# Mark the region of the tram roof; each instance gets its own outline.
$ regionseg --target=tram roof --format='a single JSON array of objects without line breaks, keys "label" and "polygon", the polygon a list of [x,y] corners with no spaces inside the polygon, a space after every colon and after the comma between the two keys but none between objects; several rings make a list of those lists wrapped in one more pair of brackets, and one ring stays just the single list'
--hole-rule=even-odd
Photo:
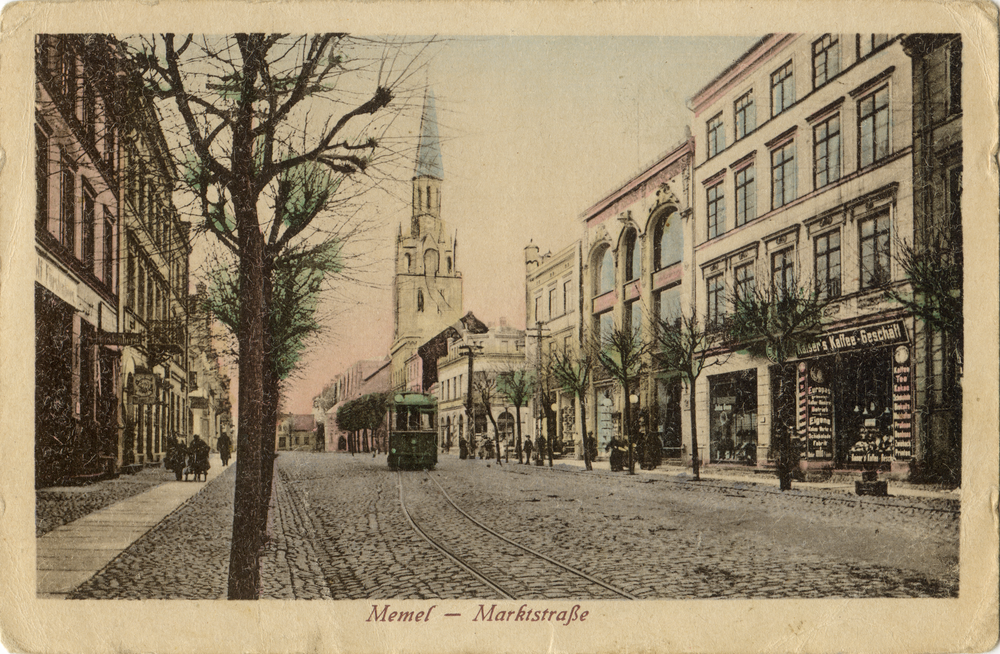
[{"label": "tram roof", "polygon": [[393,400],[395,404],[400,405],[422,407],[436,407],[437,401],[433,396],[426,395],[418,393],[399,393],[394,396]]}]

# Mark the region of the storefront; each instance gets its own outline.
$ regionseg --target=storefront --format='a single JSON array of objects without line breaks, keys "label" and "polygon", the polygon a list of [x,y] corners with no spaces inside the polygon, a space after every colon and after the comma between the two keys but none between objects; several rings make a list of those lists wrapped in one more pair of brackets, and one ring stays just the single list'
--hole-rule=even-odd
[{"label": "storefront", "polygon": [[910,346],[904,321],[897,320],[828,334],[800,353],[804,358],[797,363],[797,406],[796,427],[800,458],[809,467],[851,468],[873,463],[908,462],[912,456],[912,408]]},{"label": "storefront", "polygon": [[755,465],[757,457],[757,368],[743,370],[709,377],[709,463],[732,463]]},{"label": "storefront", "polygon": [[664,458],[678,459],[682,456],[682,421],[681,401],[682,383],[680,379],[675,377],[671,379],[656,379],[656,406],[655,429],[662,444]]}]

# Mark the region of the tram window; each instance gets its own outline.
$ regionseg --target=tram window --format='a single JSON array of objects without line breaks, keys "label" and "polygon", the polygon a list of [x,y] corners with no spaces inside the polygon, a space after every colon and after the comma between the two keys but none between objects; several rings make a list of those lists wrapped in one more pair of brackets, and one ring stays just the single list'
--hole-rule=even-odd
[{"label": "tram window", "polygon": [[407,409],[404,405],[397,408],[396,413],[396,430],[402,431],[406,429],[407,423]]},{"label": "tram window", "polygon": [[421,426],[420,425],[421,416],[419,410],[415,408],[410,412],[409,423],[409,429],[414,430],[420,430]]}]

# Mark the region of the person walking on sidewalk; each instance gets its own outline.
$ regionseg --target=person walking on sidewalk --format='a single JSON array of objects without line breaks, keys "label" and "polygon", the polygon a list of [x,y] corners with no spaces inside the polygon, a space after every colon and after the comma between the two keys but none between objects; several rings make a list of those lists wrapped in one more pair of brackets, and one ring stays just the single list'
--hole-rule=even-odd
[{"label": "person walking on sidewalk", "polygon": [[194,474],[196,482],[200,476],[202,481],[207,481],[207,473],[210,467],[209,458],[210,449],[207,443],[201,440],[199,435],[195,435],[194,439],[189,449],[190,454],[189,459],[191,470]]},{"label": "person walking on sidewalk", "polygon": [[526,437],[523,444],[523,449],[526,459],[525,463],[529,465],[531,464],[531,457],[533,446],[531,439]]},{"label": "person walking on sidewalk", "polygon": [[164,462],[167,469],[173,471],[177,481],[181,481],[185,466],[188,453],[185,444],[175,439],[171,439],[167,447],[167,452]]},{"label": "person walking on sidewalk", "polygon": [[230,437],[225,433],[217,440],[217,446],[223,466],[227,466],[229,461],[232,445]]}]

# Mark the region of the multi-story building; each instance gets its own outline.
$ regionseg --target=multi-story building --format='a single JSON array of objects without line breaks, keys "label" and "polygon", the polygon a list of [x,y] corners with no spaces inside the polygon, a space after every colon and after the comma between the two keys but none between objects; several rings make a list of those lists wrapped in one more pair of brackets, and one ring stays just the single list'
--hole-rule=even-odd
[{"label": "multi-story building", "polygon": [[[694,140],[688,137],[648,168],[583,212],[585,235],[582,245],[581,302],[582,342],[590,346],[603,343],[614,329],[636,331],[647,344],[658,321],[674,321],[690,295],[692,230],[691,209],[694,204],[691,188],[691,169]],[[681,382],[674,376],[659,369],[648,345],[645,365],[626,399],[617,384],[597,365],[586,408],[588,432],[594,433],[601,453],[615,434],[620,432],[625,401],[633,402],[633,429],[658,433],[668,455],[680,456]]]},{"label": "multi-story building", "polygon": [[404,232],[401,227],[396,238],[395,267],[393,287],[394,334],[391,349],[393,390],[401,390],[407,387],[409,362],[420,345],[462,316],[462,277],[458,269],[456,254],[457,238],[441,218],[441,191],[443,172],[434,98],[429,92],[426,97],[422,116],[415,172],[412,182],[412,214],[409,228]]},{"label": "multi-story building", "polygon": [[220,436],[227,433],[232,441],[232,406],[230,398],[230,378],[221,366],[216,343],[219,336],[216,331],[222,327],[215,321],[213,313],[206,307],[206,286],[198,283],[196,293],[189,296],[188,311],[189,320],[188,327],[189,342],[188,359],[188,393],[187,436],[193,438],[196,434],[213,449],[217,451],[217,442]]},{"label": "multi-story building", "polygon": [[333,379],[321,396],[322,400],[329,408],[325,411],[324,422],[324,430],[325,450],[329,452],[348,452],[347,433],[339,428],[336,418],[338,409],[349,401],[359,398],[368,393],[385,392],[389,390],[387,375],[391,364],[389,359],[381,360],[363,360],[356,362],[348,369]]},{"label": "multi-story building", "polygon": [[113,473],[120,460],[119,419],[121,354],[118,341],[104,340],[103,334],[119,332],[119,250],[121,218],[119,143],[124,117],[116,113],[121,65],[111,38],[101,36],[41,35],[36,40],[36,268],[35,291],[36,328],[35,443],[36,485],[48,485],[68,477]]},{"label": "multi-story building", "polygon": [[766,465],[774,455],[771,430],[778,415],[793,415],[800,462],[805,467],[845,467],[860,461],[858,442],[890,439],[893,468],[905,468],[913,454],[912,406],[914,321],[890,296],[889,290],[906,291],[906,278],[895,256],[898,239],[913,239],[913,151],[911,62],[897,36],[880,34],[773,35],[763,38],[691,99],[697,143],[695,150],[692,290],[698,312],[709,326],[723,327],[734,300],[766,284],[777,295],[799,289],[826,302],[821,335],[793,356],[794,378],[784,380],[794,391],[794,407],[776,407],[782,368],[738,351],[719,350],[721,365],[706,370],[696,385],[699,456],[702,461]]},{"label": "multi-story building", "polygon": [[[959,34],[914,34],[904,37],[903,47],[913,60],[913,88],[914,254],[934,262],[954,273],[941,280],[961,303],[962,293],[962,218],[961,209],[962,175],[962,42]],[[954,329],[943,329],[918,318],[914,354],[915,392],[914,457],[933,478],[957,483],[961,480],[962,358],[961,323],[956,319]]]},{"label": "multi-story building", "polygon": [[[439,335],[443,347],[431,357],[435,360],[434,364],[423,363],[425,368],[434,367],[434,373],[426,376],[429,384],[425,390],[438,398],[438,417],[439,445],[446,451],[458,446],[461,438],[478,448],[486,438],[494,438],[496,433],[488,417],[482,397],[484,387],[488,391],[494,420],[501,432],[501,442],[513,446],[517,428],[515,416],[518,412],[503,391],[503,375],[522,372],[525,366],[525,332],[509,326],[505,319],[487,329],[470,312],[456,326]],[[530,434],[528,413],[523,407],[520,413],[522,435]],[[468,397],[470,377],[469,348],[472,352],[471,366],[472,384],[472,418],[470,427]]]},{"label": "multi-story building", "polygon": [[525,366],[531,373],[534,389],[526,411],[533,421],[533,433],[540,434],[552,441],[554,451],[568,456],[575,455],[582,458],[581,422],[576,398],[562,390],[551,375],[550,366],[556,351],[571,357],[577,352],[582,335],[580,280],[581,266],[581,241],[576,241],[558,252],[541,254],[538,247],[532,243],[525,248],[526,283],[525,288],[527,341],[525,355]]},{"label": "multi-story building", "polygon": [[122,293],[120,311],[122,333],[138,335],[138,341],[127,342],[122,355],[123,394],[126,411],[122,453],[124,463],[150,464],[160,461],[170,439],[187,440],[189,436],[189,416],[187,344],[187,315],[189,288],[190,224],[181,220],[172,202],[172,194],[177,173],[152,104],[137,92],[128,102],[130,111],[121,131],[121,215],[120,252]]}]

